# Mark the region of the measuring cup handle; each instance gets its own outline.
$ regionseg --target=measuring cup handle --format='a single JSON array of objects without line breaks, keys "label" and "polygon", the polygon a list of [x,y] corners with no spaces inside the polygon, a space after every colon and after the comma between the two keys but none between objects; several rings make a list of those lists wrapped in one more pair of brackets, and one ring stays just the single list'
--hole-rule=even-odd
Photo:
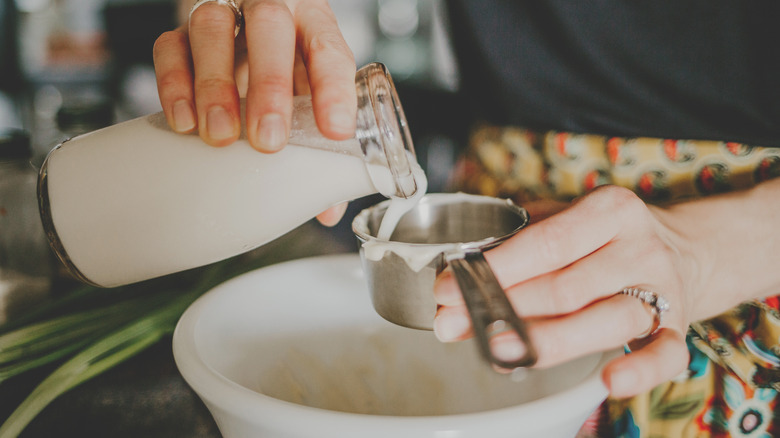
[{"label": "measuring cup handle", "polygon": [[[478,341],[480,350],[486,360],[502,368],[509,369],[532,366],[537,360],[537,354],[529,338],[524,321],[515,313],[504,292],[480,249],[472,249],[461,252],[447,255],[447,261],[452,267],[471,319],[475,335]],[[490,348],[490,341],[494,336],[509,331],[515,332],[526,349],[525,354],[517,360],[511,361],[505,361],[495,357]]]}]

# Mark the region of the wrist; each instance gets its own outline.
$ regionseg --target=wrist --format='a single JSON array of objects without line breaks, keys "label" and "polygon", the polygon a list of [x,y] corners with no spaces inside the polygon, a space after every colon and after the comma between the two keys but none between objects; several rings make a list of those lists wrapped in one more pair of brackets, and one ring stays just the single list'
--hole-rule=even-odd
[{"label": "wrist", "polygon": [[678,253],[680,261],[678,271],[681,276],[690,321],[705,319],[721,313],[742,302],[774,294],[780,293],[780,271],[775,266],[776,248],[780,241],[776,228],[777,220],[780,215],[780,206],[775,205],[780,196],[780,180],[761,184],[753,189],[708,197],[652,210],[667,231],[671,245]]}]

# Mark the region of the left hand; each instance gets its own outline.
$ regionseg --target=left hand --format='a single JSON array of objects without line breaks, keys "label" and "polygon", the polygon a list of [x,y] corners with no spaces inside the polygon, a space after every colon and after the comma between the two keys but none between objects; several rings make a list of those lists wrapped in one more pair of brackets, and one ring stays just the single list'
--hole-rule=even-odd
[{"label": "left hand", "polygon": [[[629,190],[613,186],[604,186],[568,205],[548,205],[545,212],[551,216],[536,221],[497,248],[484,254],[517,313],[527,321],[530,338],[538,353],[537,367],[550,367],[589,353],[617,348],[629,342],[632,353],[612,360],[603,370],[603,379],[612,396],[618,398],[633,396],[671,379],[685,369],[688,363],[688,353],[685,341],[687,327],[693,316],[689,314],[690,293],[697,278],[697,266],[689,240],[666,225],[657,208],[648,206]],[[457,285],[451,273],[445,271],[436,281],[435,295],[440,307],[434,323],[436,334],[443,341],[461,340],[471,336],[470,321]],[[616,293],[627,287],[636,287],[657,293],[667,299],[670,305],[657,332],[646,338],[634,340],[651,326],[653,319],[646,306],[636,298]],[[511,360],[522,356],[522,345],[516,335],[504,333],[494,337],[490,345],[496,357]],[[534,217],[533,206],[526,206]]]}]

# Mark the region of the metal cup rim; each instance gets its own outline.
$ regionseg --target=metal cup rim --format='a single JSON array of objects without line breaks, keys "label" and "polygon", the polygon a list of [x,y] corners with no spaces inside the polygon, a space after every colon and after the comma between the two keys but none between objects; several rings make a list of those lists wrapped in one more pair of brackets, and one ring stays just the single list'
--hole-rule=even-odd
[{"label": "metal cup rim", "polygon": [[514,203],[511,199],[480,195],[476,195],[459,192],[452,193],[428,193],[421,198],[418,205],[437,203],[467,202],[496,204],[503,205],[523,218],[522,223],[512,230],[500,236],[492,236],[481,240],[470,242],[424,243],[411,243],[387,240],[383,240],[368,232],[368,218],[375,210],[386,210],[393,199],[389,199],[364,209],[356,215],[352,222],[352,231],[362,242],[375,241],[380,241],[389,245],[400,245],[424,248],[430,248],[439,246],[458,245],[463,249],[492,247],[510,238],[527,225],[529,221],[528,213],[524,208]]}]

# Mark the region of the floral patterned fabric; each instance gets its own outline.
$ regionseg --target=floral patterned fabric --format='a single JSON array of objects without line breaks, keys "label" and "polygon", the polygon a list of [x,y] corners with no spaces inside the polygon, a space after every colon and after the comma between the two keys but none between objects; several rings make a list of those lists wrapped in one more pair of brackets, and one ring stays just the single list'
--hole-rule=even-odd
[{"label": "floral patterned fabric", "polygon": [[[534,199],[572,199],[602,184],[615,184],[631,189],[648,203],[664,203],[749,187],[780,175],[780,149],[725,142],[642,138],[619,138],[559,132],[539,133],[512,127],[481,126],[474,131],[468,149],[456,167],[451,189],[461,191],[510,198],[521,204]],[[583,435],[596,435],[600,437],[735,437],[768,438],[780,436],[780,406],[777,402],[780,389],[780,295],[744,303],[712,319],[690,325],[687,340],[691,360],[687,370],[676,378],[630,400],[607,400],[600,409],[591,431],[583,431]]]}]

